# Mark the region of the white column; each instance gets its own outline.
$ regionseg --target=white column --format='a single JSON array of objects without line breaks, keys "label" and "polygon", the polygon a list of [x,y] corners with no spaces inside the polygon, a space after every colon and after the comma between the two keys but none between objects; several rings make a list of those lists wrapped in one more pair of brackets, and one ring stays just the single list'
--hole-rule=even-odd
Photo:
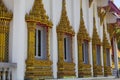
[{"label": "white column", "polygon": [[92,48],[92,42],[90,40],[89,45],[89,52],[90,56],[89,54],[90,60],[91,70],[92,76],[93,78],[93,61]]},{"label": "white column", "polygon": [[54,17],[54,16],[56,12],[55,8],[56,10],[55,3],[56,5],[56,0],[51,0],[51,9],[52,7],[51,13],[52,21],[54,25],[52,27],[51,34],[50,38],[51,36],[51,43],[50,41],[51,47],[50,45],[51,51],[51,52],[53,64],[52,69],[53,67],[53,78],[56,79],[57,79],[57,69],[58,55],[58,50],[57,52],[58,48],[58,47],[57,43],[58,45],[57,41],[57,37],[56,28],[56,24],[55,26],[56,22],[55,24],[56,17]]},{"label": "white column", "polygon": [[119,70],[118,65],[118,51],[116,39],[114,37],[113,41],[113,45],[114,49],[113,47],[114,51],[114,61],[116,73],[116,78],[117,76],[117,71]]},{"label": "white column", "polygon": [[10,30],[11,34],[10,35],[11,39],[10,41],[11,45],[10,46],[12,47],[10,47],[12,55],[12,61],[13,63],[17,63],[17,68],[15,69],[13,69],[12,74],[12,80],[24,80],[25,70],[25,56],[27,53],[27,48],[26,50],[27,41],[26,43],[27,39],[27,35],[26,37],[27,31],[27,27],[24,25],[26,25],[25,22],[25,7],[26,9],[25,4],[25,0],[14,0],[14,4],[13,17],[13,25]]},{"label": "white column", "polygon": [[[77,34],[79,30],[80,20],[80,0],[72,0],[72,25],[74,32],[75,30],[75,35],[73,39],[73,58],[75,65],[75,70],[76,76],[78,79],[78,47]],[[76,7],[77,7],[77,8],[76,9]]]},{"label": "white column", "polygon": [[58,51],[57,46],[57,38],[56,29],[54,25],[51,33],[51,52],[53,64],[53,77],[56,78],[57,78],[57,66],[58,57],[58,53],[57,49]]},{"label": "white column", "polygon": [[[101,65],[104,66],[103,56],[103,46],[101,46]],[[104,73],[104,67],[102,69],[103,75]]]},{"label": "white column", "polygon": [[115,65],[115,69],[119,70],[117,69],[119,69],[118,66],[118,51],[116,39],[112,41],[114,42],[113,43],[114,47],[113,45],[114,49],[114,57]]},{"label": "white column", "polygon": [[77,34],[75,34],[75,36],[73,40],[73,58],[75,65],[76,78],[77,76],[78,78],[78,45],[77,38]]}]

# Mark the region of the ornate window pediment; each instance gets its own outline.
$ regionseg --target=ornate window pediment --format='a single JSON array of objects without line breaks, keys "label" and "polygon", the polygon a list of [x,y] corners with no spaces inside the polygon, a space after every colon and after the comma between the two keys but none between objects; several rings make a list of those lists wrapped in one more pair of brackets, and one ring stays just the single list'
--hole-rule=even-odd
[{"label": "ornate window pediment", "polygon": [[64,5],[66,5],[65,0],[62,0],[62,9],[60,21],[57,27],[58,42],[58,77],[63,78],[61,77],[68,76],[75,76],[75,70],[74,72],[75,66],[75,64],[73,62],[73,55],[72,51],[73,53],[72,47],[72,43],[73,45],[72,41],[73,41],[72,39],[75,34],[74,30],[72,28],[72,26],[71,26],[69,21],[68,18],[66,10],[66,6]]},{"label": "ornate window pediment", "polygon": [[32,22],[39,23],[46,26],[51,27],[52,27],[52,23],[49,19],[49,18],[46,14],[46,12],[42,3],[42,0],[35,0],[33,7],[29,14],[26,14],[26,21],[28,22]]},{"label": "ornate window pediment", "polygon": [[0,0],[0,19],[5,19],[9,21],[12,19],[12,12],[7,10],[7,9],[4,4],[2,0]]},{"label": "ornate window pediment", "polygon": [[[96,24],[95,17],[93,19],[93,25],[94,23],[93,27],[93,31],[92,44],[93,60],[93,68],[94,76],[103,75],[101,63],[99,66],[97,63],[98,60],[97,55],[98,57],[97,53],[98,53],[96,49],[98,44],[101,48],[102,44],[102,43],[100,39],[96,28]],[[99,49],[100,56],[101,55],[100,51],[101,52]],[[101,60],[100,58],[99,60]]]},{"label": "ornate window pediment", "polygon": [[4,4],[2,0],[0,0],[0,62],[8,62],[8,54],[9,56],[8,52],[9,40],[9,28],[10,22],[12,18],[12,12],[8,11]]},{"label": "ornate window pediment", "polygon": [[112,75],[111,71],[110,60],[110,53],[109,53],[111,46],[107,38],[105,30],[105,26],[103,26],[103,54],[104,58],[103,56],[104,64],[104,74],[105,76]]},{"label": "ornate window pediment", "polygon": [[50,44],[49,46],[50,42],[49,38],[50,36],[50,29],[52,26],[52,22],[51,22],[46,14],[46,12],[43,6],[42,0],[35,0],[33,7],[29,14],[26,14],[26,19],[28,30],[28,54],[26,62],[26,78],[34,79],[43,78],[52,78],[52,62],[49,57],[50,57],[50,49],[49,51]]},{"label": "ornate window pediment", "polygon": [[74,30],[73,30],[71,25],[70,24],[70,20],[69,22],[66,10],[65,3],[64,1],[66,0],[63,0],[62,7],[62,11],[60,21],[57,27],[57,33],[62,33],[69,34],[73,36],[74,36],[75,33]]},{"label": "ornate window pediment", "polygon": [[79,30],[77,35],[78,45],[78,63],[79,61],[78,66],[78,71],[79,69],[78,74],[78,76],[81,77],[87,76],[91,76],[91,69],[90,71],[91,65],[89,63],[89,53],[88,49],[89,51],[89,46],[90,38],[84,23],[83,16],[82,4],[82,0],[81,0],[80,4],[81,2],[80,6],[81,4],[80,11],[80,25]]},{"label": "ornate window pediment", "polygon": [[93,19],[94,23],[93,31],[92,44],[96,45],[94,44],[98,45],[96,44],[101,45],[102,45],[102,43],[100,39],[97,31],[96,26],[95,18]]}]

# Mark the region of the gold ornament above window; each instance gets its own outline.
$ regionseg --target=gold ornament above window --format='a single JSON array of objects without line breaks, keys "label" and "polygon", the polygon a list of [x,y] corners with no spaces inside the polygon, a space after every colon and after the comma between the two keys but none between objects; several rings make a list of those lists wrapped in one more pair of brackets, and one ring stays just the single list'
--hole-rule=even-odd
[{"label": "gold ornament above window", "polygon": [[42,0],[35,0],[33,7],[29,14],[26,14],[26,21],[30,22],[28,21],[30,21],[42,23],[42,25],[49,26],[47,27],[52,27],[52,23],[49,19],[49,18],[46,14],[46,12],[42,3]]},{"label": "gold ornament above window", "polygon": [[63,0],[62,5],[62,11],[60,21],[57,27],[57,32],[71,34],[69,35],[74,35],[75,34],[74,30],[73,30],[71,25],[70,24],[70,20],[69,22],[66,10],[66,5],[65,7],[66,3],[65,5],[65,0]]},{"label": "gold ornament above window", "polygon": [[11,20],[12,18],[12,12],[7,10],[7,9],[4,4],[2,0],[0,0],[0,19],[4,19]]},{"label": "gold ornament above window", "polygon": [[[75,34],[74,30],[72,28],[72,26],[71,26],[69,21],[68,18],[66,10],[66,6],[64,5],[66,5],[65,0],[62,0],[62,9],[60,21],[57,27],[57,31],[58,43],[58,78],[63,78],[65,76],[75,76],[75,63],[73,61],[73,55],[72,51],[73,53],[72,49],[73,51],[72,45],[73,43],[72,38]],[[70,46],[68,47],[70,48],[69,51],[71,52],[68,52],[66,53],[70,55],[68,56],[69,55],[65,55],[66,51],[68,51],[68,50],[64,50],[67,49],[68,45],[68,44],[65,43],[68,43],[68,41]],[[70,43],[69,40],[65,40],[65,36],[66,36],[68,37],[69,35]],[[68,59],[70,59],[72,59],[68,61],[70,62],[67,61],[67,57],[72,57]]]},{"label": "gold ornament above window", "polygon": [[7,9],[4,4],[2,0],[0,0],[0,62],[8,62],[8,58],[9,59],[8,57],[9,53],[8,55],[9,51],[8,53],[9,39],[9,28],[10,22],[12,18],[12,12],[7,10]]}]

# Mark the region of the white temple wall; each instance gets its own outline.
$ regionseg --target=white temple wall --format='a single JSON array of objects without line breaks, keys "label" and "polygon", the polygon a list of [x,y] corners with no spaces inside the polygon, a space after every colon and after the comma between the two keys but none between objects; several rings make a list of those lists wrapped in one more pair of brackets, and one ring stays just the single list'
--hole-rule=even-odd
[{"label": "white temple wall", "polygon": [[[10,62],[14,62],[18,64],[17,65],[16,75],[14,75],[14,79],[12,80],[24,80],[25,68],[25,61],[27,57],[27,26],[25,20],[25,14],[29,12],[32,8],[34,1],[35,0],[28,0],[30,1],[24,0],[3,0],[8,9],[13,11],[13,20],[11,21],[10,28],[10,44],[9,46]],[[53,62],[53,77],[56,78],[57,78],[57,70],[58,52],[57,37],[56,28],[59,23],[61,15],[62,4],[62,0],[43,0],[44,7],[46,11],[46,13],[49,17],[53,24],[50,35],[50,49],[51,59]],[[78,51],[77,35],[80,25],[80,0],[66,0],[66,7],[67,13],[70,23],[72,26],[75,32],[75,36],[73,39],[73,59],[76,65],[75,67],[76,75],[77,77],[78,75]],[[101,42],[103,39],[103,25],[100,25],[100,20],[98,16],[97,9],[97,4],[96,0],[92,3],[91,7],[89,7],[89,5],[88,0],[82,0],[83,18],[84,18],[85,26],[88,32],[90,37],[92,38],[93,32],[93,7],[95,7],[95,14],[96,26]],[[89,48],[90,56],[90,62],[91,66],[93,64],[92,55],[92,42],[90,42],[90,50]],[[104,24],[107,24],[108,18],[104,21]],[[107,36],[109,40],[109,36],[107,32]],[[111,17],[109,21],[113,21],[111,19]],[[102,49],[101,52],[103,52]],[[112,17],[114,17],[113,15]],[[100,55],[102,56],[104,55]],[[104,57],[100,57],[102,58]],[[102,64],[103,66],[103,63]]]}]

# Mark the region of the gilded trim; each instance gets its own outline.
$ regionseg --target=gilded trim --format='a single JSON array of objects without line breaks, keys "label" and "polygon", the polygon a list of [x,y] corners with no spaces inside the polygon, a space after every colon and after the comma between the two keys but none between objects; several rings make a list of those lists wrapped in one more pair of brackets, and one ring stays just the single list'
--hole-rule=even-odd
[{"label": "gilded trim", "polygon": [[11,22],[13,15],[12,17],[12,12],[7,10],[7,9],[2,0],[0,0],[0,62],[8,62],[8,57],[9,53],[8,55],[9,51],[8,53],[9,39],[9,30],[10,20]]},{"label": "gilded trim", "polygon": [[97,64],[96,60],[97,62],[96,52],[97,54],[96,49],[97,44],[98,45],[102,45],[102,43],[100,39],[96,28],[96,25],[95,16],[93,20],[94,23],[92,24],[94,24],[93,31],[92,43],[92,47],[93,57],[93,70],[94,76],[103,75],[102,68],[102,66],[97,65]]},{"label": "gilded trim", "polygon": [[[57,27],[57,31],[58,43],[58,64],[57,62],[58,68],[58,73],[57,74],[59,78],[61,78],[69,76],[75,76],[75,63],[73,61],[73,56],[72,57],[72,62],[65,62],[64,59],[64,35],[68,35],[71,36],[71,40],[72,38],[75,34],[74,30],[72,28],[72,26],[71,26],[69,21],[68,18],[66,10],[66,5],[65,0],[62,0],[62,9],[60,21]],[[72,46],[71,45],[71,50],[72,50]],[[72,53],[70,54],[72,55],[74,54]],[[72,41],[71,44],[73,44]],[[72,52],[73,52],[74,51],[70,51]]]},{"label": "gilded trim", "polygon": [[[91,65],[89,64],[84,64],[82,58],[82,44],[85,39],[86,41],[87,39],[88,43],[90,42],[90,38],[84,23],[83,16],[82,4],[82,0],[81,0],[81,4],[80,15],[80,25],[79,30],[77,35],[78,47],[78,63],[79,61],[78,66],[78,76],[81,77],[87,76],[91,76]],[[88,44],[88,45],[89,45],[89,44]]]},{"label": "gilded trim", "polygon": [[103,56],[104,66],[104,76],[112,75],[111,70],[111,66],[107,66],[106,63],[107,65],[107,55],[106,50],[108,47],[110,51],[111,46],[109,42],[108,41],[105,30],[105,26],[103,26],[103,54],[104,58]]},{"label": "gilded trim", "polygon": [[[32,9],[29,14],[26,14],[26,19],[28,31],[28,53],[26,63],[26,73],[25,77],[28,79],[39,79],[50,78],[54,77],[52,75],[52,60],[51,62],[49,58],[50,54],[49,46],[50,42],[49,44],[50,32],[50,28],[52,27],[52,23],[53,22],[49,21],[48,16],[47,16],[44,8],[42,2],[42,0],[35,0],[34,5]],[[46,27],[47,31],[46,39],[47,55],[47,59],[45,60],[40,60],[35,58],[35,34],[36,36],[35,32],[37,24],[38,25],[43,25],[41,26]]]},{"label": "gilded trim", "polygon": [[100,24],[102,25],[104,21],[104,19],[107,13],[110,9],[110,7],[108,6],[104,8],[98,7],[97,8],[98,16],[100,19]]},{"label": "gilded trim", "polygon": [[26,18],[25,16],[27,22],[37,22],[43,24],[41,25],[45,25],[49,27],[52,27],[53,24],[52,23],[49,19],[49,18],[46,14],[46,12],[43,5],[42,0],[35,0],[33,7],[29,14],[26,14]]}]

